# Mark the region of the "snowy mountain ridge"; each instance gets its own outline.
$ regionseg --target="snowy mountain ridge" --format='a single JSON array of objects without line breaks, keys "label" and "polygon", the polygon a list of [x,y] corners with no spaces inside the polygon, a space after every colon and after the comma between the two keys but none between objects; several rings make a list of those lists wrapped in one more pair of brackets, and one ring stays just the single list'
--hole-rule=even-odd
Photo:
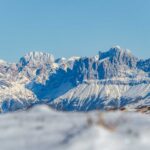
[{"label": "snowy mountain ridge", "polygon": [[0,107],[2,112],[13,111],[21,108],[25,109],[37,103],[45,103],[59,110],[74,111],[85,111],[98,109],[102,110],[107,109],[135,108],[144,107],[149,107],[150,103],[150,59],[144,60],[139,59],[133,55],[128,49],[123,49],[119,46],[116,46],[105,52],[99,52],[99,54],[93,57],[72,57],[68,59],[63,58],[55,59],[53,55],[47,53],[37,52],[31,52],[22,57],[18,63],[14,64],[0,62]]}]

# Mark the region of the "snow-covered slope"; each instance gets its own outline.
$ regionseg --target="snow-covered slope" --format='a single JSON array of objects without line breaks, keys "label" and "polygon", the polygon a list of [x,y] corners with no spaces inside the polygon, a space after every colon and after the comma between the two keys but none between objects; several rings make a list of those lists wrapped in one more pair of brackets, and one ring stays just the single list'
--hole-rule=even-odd
[{"label": "snow-covered slope", "polygon": [[54,59],[53,55],[47,53],[37,52],[31,52],[22,57],[18,63],[14,64],[7,63],[2,61],[0,64],[0,104],[2,108],[2,111],[4,111],[2,106],[6,104],[6,98],[7,100],[7,111],[11,110],[12,100],[13,98],[13,110],[15,110],[15,104],[18,110],[18,102],[22,102],[24,104],[29,101],[29,105],[32,105],[36,103],[47,103],[53,107],[60,110],[80,110],[84,111],[98,109],[116,109],[126,107],[135,108],[150,106],[150,60],[141,60],[134,56],[129,50],[123,49],[118,46],[116,46],[105,52],[99,52],[99,54],[95,56],[89,57],[77,57]]},{"label": "snow-covered slope", "polygon": [[142,150],[150,150],[150,141],[149,143],[150,135],[150,117],[143,114],[133,113],[114,112],[104,113],[97,112],[87,113],[64,113],[56,112],[50,109],[46,106],[37,106],[26,112],[18,112],[4,115],[0,115],[0,141],[0,149],[5,150],[55,150]]},{"label": "snow-covered slope", "polygon": [[64,94],[57,98],[52,102],[49,104],[52,106],[58,108],[56,109],[65,110],[82,110],[82,111],[98,109],[117,109],[128,106],[132,107],[143,106],[150,106],[150,97],[148,94],[150,91],[150,80],[146,85],[144,80],[143,83],[136,82],[135,81],[135,85],[132,85],[134,81],[127,82],[127,83],[119,81],[115,83],[113,80],[111,84],[109,83],[112,81],[103,82],[97,81],[93,80],[95,81],[87,81],[73,88]]}]

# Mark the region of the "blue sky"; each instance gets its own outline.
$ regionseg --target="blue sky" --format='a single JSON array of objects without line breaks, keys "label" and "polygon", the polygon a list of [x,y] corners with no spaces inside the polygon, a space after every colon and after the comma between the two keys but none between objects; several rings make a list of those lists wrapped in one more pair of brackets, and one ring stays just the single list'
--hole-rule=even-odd
[{"label": "blue sky", "polygon": [[132,50],[132,53],[139,57],[144,58],[150,57],[150,0],[0,0],[0,58],[11,62],[16,61],[27,52],[32,51],[42,51],[51,53],[55,55],[55,57],[63,57],[61,56],[69,57],[73,55],[78,56],[89,56],[96,55],[100,49],[102,51],[108,50],[112,45],[119,45],[124,48],[128,48]]}]

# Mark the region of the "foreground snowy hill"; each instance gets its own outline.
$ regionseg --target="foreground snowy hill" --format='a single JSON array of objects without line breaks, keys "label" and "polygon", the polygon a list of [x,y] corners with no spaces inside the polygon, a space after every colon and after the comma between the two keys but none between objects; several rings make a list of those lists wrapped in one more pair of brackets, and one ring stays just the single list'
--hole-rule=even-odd
[{"label": "foreground snowy hill", "polygon": [[114,112],[104,113],[97,112],[87,113],[67,113],[57,112],[47,107],[49,106],[37,106],[28,111],[21,112],[17,112],[9,114],[0,115],[0,149],[5,150],[55,150],[142,150],[150,150],[150,141],[149,143],[150,135],[150,117],[146,115],[137,113]]},{"label": "foreground snowy hill", "polygon": [[150,59],[142,60],[135,57],[129,50],[120,48],[118,45],[105,52],[101,52],[97,55],[92,57],[72,57],[68,59],[64,58],[60,58],[55,60],[53,55],[47,53],[37,52],[31,52],[22,57],[18,63],[11,64],[1,60],[0,63],[0,110],[4,112],[16,110],[21,108],[25,109],[37,103],[46,103],[56,109],[70,111],[85,111],[99,109],[121,109],[146,107],[148,110],[150,105]]}]

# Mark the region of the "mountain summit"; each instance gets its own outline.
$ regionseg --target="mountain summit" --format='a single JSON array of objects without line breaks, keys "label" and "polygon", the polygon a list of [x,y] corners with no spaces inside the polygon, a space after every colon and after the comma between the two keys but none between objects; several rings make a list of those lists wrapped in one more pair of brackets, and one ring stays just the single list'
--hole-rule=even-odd
[{"label": "mountain summit", "polygon": [[42,63],[46,64],[47,62],[47,64],[55,62],[54,61],[54,56],[48,53],[38,52],[31,52],[25,55],[25,56],[20,59],[20,63],[23,65],[32,64],[41,63],[42,65]]},{"label": "mountain summit", "polygon": [[53,55],[47,53],[37,52],[31,52],[21,58],[19,62],[15,64],[0,63],[0,107],[2,112],[11,111],[23,108],[27,108],[38,103],[46,103],[52,107],[59,110],[75,111],[86,111],[98,109],[100,110],[111,109],[132,108],[136,109],[140,107],[146,107],[150,105],[150,59],[144,60],[139,59],[133,55],[129,50],[123,49],[119,46],[115,46],[104,52],[99,52],[99,55],[94,57],[72,57],[69,59],[62,58],[55,60]]}]

